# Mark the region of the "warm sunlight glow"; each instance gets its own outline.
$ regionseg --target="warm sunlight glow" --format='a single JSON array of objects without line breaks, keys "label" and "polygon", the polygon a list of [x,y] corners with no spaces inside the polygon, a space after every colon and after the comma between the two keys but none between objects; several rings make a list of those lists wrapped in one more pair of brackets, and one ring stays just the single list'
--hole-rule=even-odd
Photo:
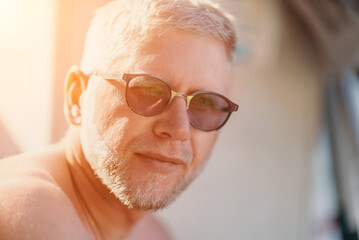
[{"label": "warm sunlight glow", "polygon": [[37,145],[43,145],[48,142],[49,122],[50,124],[51,90],[51,80],[53,72],[54,39],[55,7],[55,0],[0,0],[0,30],[1,34],[0,41],[0,64],[1,68],[0,75],[0,123],[4,125],[8,130],[20,147],[25,150]]}]

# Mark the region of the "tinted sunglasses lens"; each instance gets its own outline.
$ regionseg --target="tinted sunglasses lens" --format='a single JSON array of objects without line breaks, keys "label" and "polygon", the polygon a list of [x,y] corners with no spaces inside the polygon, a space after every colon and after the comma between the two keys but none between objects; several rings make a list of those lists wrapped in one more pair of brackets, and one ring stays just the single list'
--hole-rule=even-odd
[{"label": "tinted sunglasses lens", "polygon": [[141,115],[148,116],[159,114],[162,110],[163,111],[171,97],[171,89],[169,85],[161,80],[150,76],[138,76],[130,80],[128,84],[126,94],[127,102],[131,109],[135,112]]},{"label": "tinted sunglasses lens", "polygon": [[206,131],[216,130],[222,126],[228,118],[230,113],[230,107],[228,102],[222,97],[218,95],[211,93],[198,93],[191,99],[188,111],[190,121],[193,127]]}]

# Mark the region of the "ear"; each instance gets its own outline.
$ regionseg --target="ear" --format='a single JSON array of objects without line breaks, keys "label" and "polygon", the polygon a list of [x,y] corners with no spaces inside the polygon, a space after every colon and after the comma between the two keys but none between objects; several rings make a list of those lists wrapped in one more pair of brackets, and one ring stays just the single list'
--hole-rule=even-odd
[{"label": "ear", "polygon": [[65,102],[64,107],[65,115],[67,119],[71,124],[76,125],[81,125],[81,110],[82,104],[81,97],[85,91],[87,87],[88,80],[88,76],[81,71],[78,66],[74,66],[70,68],[70,69],[66,79],[65,88]]}]

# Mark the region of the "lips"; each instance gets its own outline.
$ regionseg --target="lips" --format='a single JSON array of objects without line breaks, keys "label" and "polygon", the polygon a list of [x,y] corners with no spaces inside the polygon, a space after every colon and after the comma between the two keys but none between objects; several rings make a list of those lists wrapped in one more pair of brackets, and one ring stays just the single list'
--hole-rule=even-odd
[{"label": "lips", "polygon": [[168,156],[156,153],[137,153],[140,157],[155,160],[164,163],[176,165],[185,165],[187,161],[183,159],[174,157],[168,157]]},{"label": "lips", "polygon": [[145,172],[150,173],[168,174],[172,175],[174,172],[181,171],[185,168],[185,161],[180,158],[169,157],[165,155],[154,153],[137,153],[135,154],[136,158],[140,161],[136,161],[137,169],[146,169]]}]

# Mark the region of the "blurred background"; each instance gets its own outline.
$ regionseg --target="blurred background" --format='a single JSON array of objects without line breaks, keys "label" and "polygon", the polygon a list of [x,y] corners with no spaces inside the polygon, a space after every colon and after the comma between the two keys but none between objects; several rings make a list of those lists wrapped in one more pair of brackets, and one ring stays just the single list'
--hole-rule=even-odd
[{"label": "blurred background", "polygon": [[[238,35],[236,73],[230,98],[240,104],[239,112],[233,115],[221,134],[217,145],[202,175],[168,208],[157,213],[157,217],[167,228],[173,239],[182,240],[197,239],[300,240],[358,240],[359,214],[359,6],[359,0],[220,0],[219,3],[236,17],[235,23]],[[24,151],[35,151],[62,138],[68,126],[63,116],[63,87],[66,74],[70,66],[80,62],[86,32],[90,22],[92,11],[109,1],[103,0],[0,0],[0,158]]]}]

